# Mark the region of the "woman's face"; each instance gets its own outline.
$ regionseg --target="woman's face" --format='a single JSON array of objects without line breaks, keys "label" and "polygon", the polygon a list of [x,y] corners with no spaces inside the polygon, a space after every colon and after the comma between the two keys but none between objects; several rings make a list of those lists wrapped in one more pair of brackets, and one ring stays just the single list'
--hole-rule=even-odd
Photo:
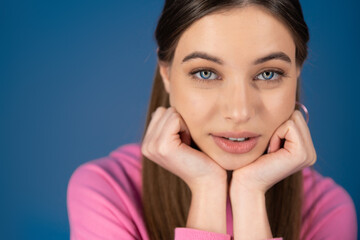
[{"label": "woman's face", "polygon": [[[173,60],[170,64],[160,63],[160,71],[166,89],[170,96],[170,103],[182,116],[190,132],[192,138],[199,148],[226,170],[233,170],[245,166],[259,158],[266,150],[271,137],[277,128],[289,118],[293,112],[295,107],[297,78],[300,72],[295,61],[295,44],[290,32],[284,24],[259,6],[247,6],[205,16],[191,25],[180,38],[176,48]],[[257,143],[249,152],[241,153],[227,150],[217,144],[216,140],[228,133],[227,137],[235,136],[244,131],[259,135]]]}]

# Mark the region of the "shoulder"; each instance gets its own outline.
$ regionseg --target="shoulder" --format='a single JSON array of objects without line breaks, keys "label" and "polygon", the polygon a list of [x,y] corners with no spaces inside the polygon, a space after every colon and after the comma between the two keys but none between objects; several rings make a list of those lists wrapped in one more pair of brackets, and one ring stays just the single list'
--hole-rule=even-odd
[{"label": "shoulder", "polygon": [[67,195],[67,205],[71,236],[71,239],[77,239],[78,236],[86,236],[86,239],[96,239],[96,236],[117,236],[121,238],[125,233],[131,236],[137,236],[146,232],[142,217],[141,188],[141,161],[142,157],[139,144],[127,144],[116,149],[107,156],[86,162],[78,167],[72,174],[68,182]]},{"label": "shoulder", "polygon": [[304,198],[305,208],[310,208],[313,210],[315,210],[311,207],[315,207],[315,203],[318,208],[330,206],[335,207],[341,207],[345,205],[353,205],[352,199],[346,190],[341,186],[336,183],[332,178],[324,176],[314,169],[310,168],[305,168],[303,171],[303,179]]},{"label": "shoulder", "polygon": [[[69,181],[69,185],[77,185],[82,183],[87,185],[96,186],[105,182],[110,185],[121,186],[123,190],[128,191],[132,190],[130,188],[136,188],[134,190],[140,190],[141,185],[141,153],[139,144],[134,143],[121,146],[112,152],[107,156],[89,161],[79,166],[73,173]],[[134,184],[131,186],[128,184]]]},{"label": "shoulder", "polygon": [[336,183],[332,178],[324,176],[311,167],[303,169],[303,195],[304,197],[302,213],[302,220],[303,224],[302,233],[302,239],[355,239],[357,234],[357,222],[355,207],[352,198],[344,188]]}]

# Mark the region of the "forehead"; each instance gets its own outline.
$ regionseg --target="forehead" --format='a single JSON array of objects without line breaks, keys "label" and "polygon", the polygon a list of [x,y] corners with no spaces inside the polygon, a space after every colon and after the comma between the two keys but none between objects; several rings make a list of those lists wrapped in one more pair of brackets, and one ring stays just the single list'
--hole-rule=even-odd
[{"label": "forehead", "polygon": [[195,51],[200,51],[209,52],[214,55],[219,56],[225,56],[224,60],[225,64],[235,61],[238,63],[243,63],[248,62],[265,54],[276,51],[282,51],[289,55],[289,57],[295,62],[295,44],[290,31],[281,21],[272,15],[265,9],[259,6],[248,6],[241,8],[236,8],[221,12],[214,13],[206,16],[193,23],[181,36],[175,51],[174,61],[177,61],[188,53]]}]

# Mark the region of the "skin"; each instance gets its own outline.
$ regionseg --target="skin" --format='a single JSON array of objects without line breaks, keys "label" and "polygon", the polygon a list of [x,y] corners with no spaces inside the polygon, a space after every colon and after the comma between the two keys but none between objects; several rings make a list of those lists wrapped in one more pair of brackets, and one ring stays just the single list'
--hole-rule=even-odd
[{"label": "skin", "polygon": [[[142,145],[142,153],[150,159],[183,179],[192,191],[192,198],[186,227],[222,233],[226,233],[226,196],[230,196],[234,220],[234,239],[264,239],[272,237],[265,206],[265,193],[274,184],[292,174],[316,162],[316,154],[308,127],[300,111],[294,111],[297,79],[300,73],[300,69],[295,60],[295,44],[290,32],[284,24],[260,6],[248,6],[207,15],[191,25],[180,38],[171,63],[160,62],[160,71],[166,90],[169,94],[171,107],[167,109],[160,107],[154,112]],[[217,146],[210,135],[220,132],[250,131],[261,135],[255,148],[248,153],[240,154],[228,153]],[[275,52],[282,52],[288,56],[292,63],[279,59],[275,59],[254,65],[254,61]],[[184,58],[194,52],[205,53],[221,60],[222,64],[200,58],[194,58],[184,62]],[[283,71],[285,76],[276,75],[272,78],[280,81],[265,80],[264,71]],[[199,68],[212,73],[210,80],[199,81],[200,76]],[[226,170],[233,170],[231,182],[227,182]],[[191,137],[201,151],[189,147]],[[264,154],[269,145],[271,150],[268,154]],[[281,139],[285,139],[285,145],[281,146]]]},{"label": "skin", "polygon": [[[284,25],[272,16],[258,8],[243,8],[220,14],[212,14],[201,19],[188,28],[181,37],[177,46],[172,64],[164,67],[162,72],[166,88],[170,96],[170,104],[178,111],[185,121],[193,139],[200,149],[225,169],[232,170],[243,167],[256,160],[267,149],[270,138],[278,126],[288,119],[294,110],[297,78],[300,72],[295,62],[295,44],[289,31]],[[210,134],[225,131],[235,132],[246,131],[254,132],[261,135],[258,144],[251,152],[244,154],[236,154],[225,152],[216,145]],[[214,69],[221,80],[207,80],[207,82],[200,82],[190,77],[189,73],[198,68],[209,68]],[[267,80],[254,80],[256,76],[266,69],[280,69],[286,72],[287,77],[282,77],[281,81],[277,83],[266,82]],[[257,65],[252,64],[255,60],[271,53],[282,51],[291,58],[291,64],[281,60],[274,60]],[[182,63],[183,58],[194,51],[204,52],[223,60],[223,65],[199,58]]]}]

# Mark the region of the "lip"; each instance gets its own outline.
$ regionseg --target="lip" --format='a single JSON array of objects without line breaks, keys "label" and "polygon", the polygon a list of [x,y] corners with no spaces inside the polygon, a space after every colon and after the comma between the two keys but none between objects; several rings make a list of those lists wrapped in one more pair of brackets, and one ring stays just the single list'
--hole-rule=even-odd
[{"label": "lip", "polygon": [[210,134],[216,137],[236,138],[251,138],[260,136],[260,135],[255,133],[245,131],[241,132],[222,132]]},{"label": "lip", "polygon": [[[260,135],[255,133],[247,132],[234,133],[230,132],[223,132],[225,133],[221,133],[211,134],[212,137],[217,146],[223,150],[230,153],[241,154],[249,152],[257,145]],[[243,142],[237,142],[226,139],[223,137],[230,138],[248,138],[250,139]]]}]

